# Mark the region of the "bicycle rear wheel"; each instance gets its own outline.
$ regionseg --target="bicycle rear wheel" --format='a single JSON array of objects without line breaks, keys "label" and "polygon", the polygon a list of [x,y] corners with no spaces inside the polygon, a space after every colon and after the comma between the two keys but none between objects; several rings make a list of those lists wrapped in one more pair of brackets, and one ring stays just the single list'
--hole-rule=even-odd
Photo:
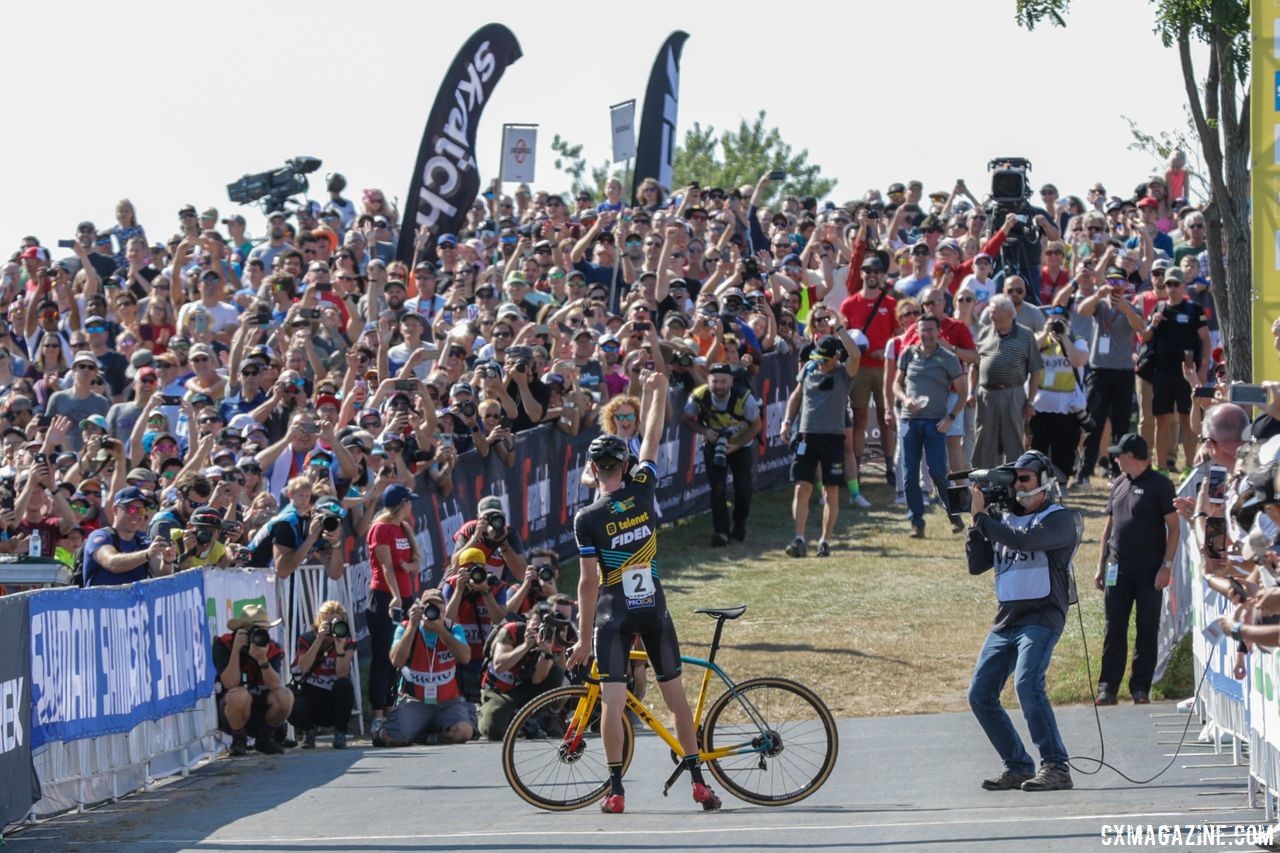
[{"label": "bicycle rear wheel", "polygon": [[[838,751],[838,737],[833,717],[821,699],[807,687],[784,678],[766,677],[745,681],[719,697],[708,713],[704,729],[703,748],[707,751],[741,744],[755,749],[707,762],[712,774],[725,788],[741,799],[757,805],[780,806],[797,802],[811,795],[827,780],[835,765]],[[766,724],[767,736],[744,706],[748,701]]]},{"label": "bicycle rear wheel", "polygon": [[[594,708],[586,710],[585,722],[575,728],[573,723],[581,704],[587,701],[588,687],[578,685],[561,687],[537,697],[518,712],[507,729],[502,748],[503,770],[510,785],[521,798],[533,805],[548,810],[565,811],[581,808],[599,800],[608,790],[608,772],[602,737],[597,730],[601,708],[598,699]],[[563,728],[564,734],[537,738],[522,737],[521,733],[531,720],[545,722],[553,728]],[[630,721],[624,713],[622,717],[624,736],[623,772],[629,767],[634,749],[634,739]]]}]

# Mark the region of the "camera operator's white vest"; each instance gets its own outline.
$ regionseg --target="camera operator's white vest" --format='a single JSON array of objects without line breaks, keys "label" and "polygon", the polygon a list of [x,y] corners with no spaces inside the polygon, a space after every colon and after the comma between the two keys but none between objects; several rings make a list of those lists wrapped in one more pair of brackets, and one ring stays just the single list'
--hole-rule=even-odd
[{"label": "camera operator's white vest", "polygon": [[[993,542],[995,585],[996,594],[998,602],[1009,602],[1039,599],[1049,595],[1051,588],[1049,557],[1046,551],[1021,551]],[[1054,504],[1037,513],[1024,516],[1007,515],[1001,522],[1012,529],[1025,530],[1033,526],[1053,512],[1065,509],[1061,504]]]}]

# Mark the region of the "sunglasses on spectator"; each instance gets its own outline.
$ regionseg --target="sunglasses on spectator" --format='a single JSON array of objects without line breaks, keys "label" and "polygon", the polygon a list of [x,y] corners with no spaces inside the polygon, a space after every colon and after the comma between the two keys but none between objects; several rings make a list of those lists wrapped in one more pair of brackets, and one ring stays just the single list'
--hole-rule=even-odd
[{"label": "sunglasses on spectator", "polygon": [[970,296],[962,296],[957,298],[957,301],[963,303],[970,303],[976,301],[974,297]]},{"label": "sunglasses on spectator", "polygon": [[900,316],[905,317],[920,316],[922,312],[921,311],[912,309],[913,310],[907,310],[902,312]]},{"label": "sunglasses on spectator", "polygon": [[176,452],[178,448],[176,444],[170,443],[156,445],[153,449],[156,451],[163,453]]},{"label": "sunglasses on spectator", "polygon": [[79,363],[73,366],[76,370],[93,371],[97,371],[99,366],[95,365],[91,365],[84,363]]},{"label": "sunglasses on spectator", "polygon": [[614,419],[626,422],[630,422],[636,420],[636,413],[619,413],[614,413]]}]

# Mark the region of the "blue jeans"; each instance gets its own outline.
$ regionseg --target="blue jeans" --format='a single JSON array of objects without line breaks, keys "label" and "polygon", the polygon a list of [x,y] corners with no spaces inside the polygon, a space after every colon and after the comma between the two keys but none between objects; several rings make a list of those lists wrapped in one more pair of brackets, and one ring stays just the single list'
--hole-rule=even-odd
[{"label": "blue jeans", "polygon": [[1040,753],[1041,763],[1066,769],[1068,755],[1061,739],[1052,707],[1045,691],[1045,674],[1059,635],[1044,626],[1026,625],[990,632],[978,658],[968,693],[970,707],[992,744],[1000,755],[1007,770],[1031,776],[1037,771],[1007,713],[1000,703],[1000,694],[1010,675],[1014,675],[1016,693],[1031,736]]},{"label": "blue jeans", "polygon": [[907,418],[902,438],[903,458],[903,468],[906,475],[904,487],[910,521],[913,526],[924,527],[924,509],[923,496],[918,477],[915,473],[919,471],[922,453],[925,459],[930,476],[934,481],[939,499],[945,501],[947,491],[946,474],[947,458],[945,433],[938,431],[939,419],[919,418]]}]

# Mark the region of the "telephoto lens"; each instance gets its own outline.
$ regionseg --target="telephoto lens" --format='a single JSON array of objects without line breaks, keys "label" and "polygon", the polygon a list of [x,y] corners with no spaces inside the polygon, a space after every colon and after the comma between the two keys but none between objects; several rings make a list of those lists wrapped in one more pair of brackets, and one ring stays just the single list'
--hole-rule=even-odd
[{"label": "telephoto lens", "polygon": [[555,572],[551,567],[545,566],[539,569],[538,576],[541,582],[545,583],[549,583],[553,581],[555,577]]},{"label": "telephoto lens", "polygon": [[427,621],[435,621],[440,620],[442,613],[440,609],[435,603],[428,603],[424,609],[424,619]]},{"label": "telephoto lens", "polygon": [[330,631],[333,636],[339,638],[347,638],[350,634],[349,624],[346,620],[336,619],[331,622]]},{"label": "telephoto lens", "polygon": [[470,569],[469,574],[470,581],[475,584],[481,584],[486,582],[488,578],[488,572],[484,567],[476,566]]},{"label": "telephoto lens", "polygon": [[253,645],[261,647],[265,647],[269,645],[270,641],[270,634],[266,629],[255,627],[250,630],[249,637],[249,642]]}]

